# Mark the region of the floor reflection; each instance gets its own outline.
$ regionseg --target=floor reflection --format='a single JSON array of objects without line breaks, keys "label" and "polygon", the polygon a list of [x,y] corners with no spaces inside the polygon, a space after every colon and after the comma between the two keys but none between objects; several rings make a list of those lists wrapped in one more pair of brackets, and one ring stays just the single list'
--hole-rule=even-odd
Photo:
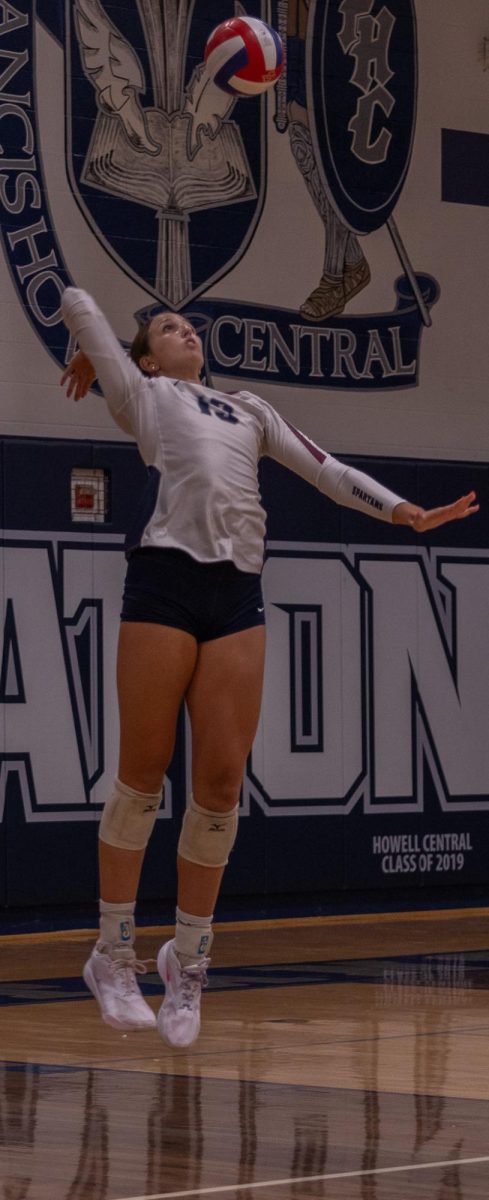
[{"label": "floor reflection", "polygon": [[[10,1200],[106,1200],[110,1197],[155,1195],[169,1191],[195,1191],[228,1183],[242,1189],[256,1181],[289,1179],[289,1200],[318,1200],[328,1194],[323,1181],[296,1184],[292,1181],[345,1172],[359,1172],[349,1183],[351,1200],[381,1200],[385,1177],[374,1172],[403,1163],[446,1163],[429,1182],[432,1200],[459,1200],[462,1195],[459,1159],[474,1156],[486,1135],[489,1106],[426,1095],[404,1096],[376,1092],[270,1086],[264,1084],[207,1080],[197,1077],[145,1075],[94,1070],[57,1073],[28,1067],[3,1072],[0,1197]],[[390,1194],[401,1195],[399,1178],[393,1175],[395,1190]],[[370,1053],[370,1073],[375,1072],[373,1041]]]},{"label": "floor reflection", "polygon": [[[489,1014],[485,991],[489,954],[481,950],[307,961],[300,941],[300,960],[217,970],[217,986],[207,999],[203,1035],[191,1053],[173,1053],[151,1034],[120,1036],[100,1024],[93,1002],[81,1000],[73,982],[64,994],[62,973],[45,982],[57,999],[50,1003],[44,988],[31,980],[5,981],[2,1014],[5,1052],[39,1056],[39,1062],[4,1062],[0,1067],[0,1200],[112,1200],[227,1187],[232,1200],[364,1200],[487,1200],[487,1162],[469,1167],[463,1160],[486,1156],[489,1111]],[[253,1184],[289,1181],[260,1192]],[[421,1170],[399,1173],[397,1168],[411,1164]]]}]

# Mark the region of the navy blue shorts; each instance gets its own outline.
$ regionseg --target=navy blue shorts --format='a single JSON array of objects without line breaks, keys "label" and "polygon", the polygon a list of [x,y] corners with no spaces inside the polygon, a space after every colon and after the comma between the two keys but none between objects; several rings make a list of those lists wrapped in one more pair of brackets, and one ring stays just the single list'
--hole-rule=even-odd
[{"label": "navy blue shorts", "polygon": [[265,623],[265,617],[260,574],[242,572],[230,561],[203,563],[176,549],[148,548],[136,549],[129,559],[125,583],[121,616],[122,621],[145,622],[160,624],[184,630],[194,636],[199,643],[223,637]]}]

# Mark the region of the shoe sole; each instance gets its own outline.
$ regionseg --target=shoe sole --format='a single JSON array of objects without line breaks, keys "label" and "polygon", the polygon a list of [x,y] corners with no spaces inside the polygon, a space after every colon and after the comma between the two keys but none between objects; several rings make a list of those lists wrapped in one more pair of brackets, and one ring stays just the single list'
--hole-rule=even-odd
[{"label": "shoe sole", "polygon": [[141,1032],[148,1029],[155,1028],[157,1023],[156,1018],[153,1013],[154,1020],[150,1023],[142,1025],[122,1021],[108,1014],[104,1010],[102,1000],[94,973],[89,963],[84,966],[82,973],[84,981],[99,1005],[100,1011],[103,1021],[111,1027],[118,1030]]}]

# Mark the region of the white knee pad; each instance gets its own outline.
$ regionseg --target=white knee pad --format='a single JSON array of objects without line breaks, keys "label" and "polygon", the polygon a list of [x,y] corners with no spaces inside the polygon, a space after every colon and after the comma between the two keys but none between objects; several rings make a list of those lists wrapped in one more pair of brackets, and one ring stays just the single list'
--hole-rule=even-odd
[{"label": "white knee pad", "polygon": [[189,804],[184,815],[178,846],[178,854],[184,859],[199,865],[210,867],[221,867],[226,865],[237,834],[238,822],[238,805],[231,811],[224,813],[214,812],[200,807],[191,796]]},{"label": "white knee pad", "polygon": [[123,849],[140,850],[146,847],[155,823],[161,799],[161,792],[157,794],[142,794],[115,779],[114,788],[104,807],[99,828],[99,839],[112,846]]}]

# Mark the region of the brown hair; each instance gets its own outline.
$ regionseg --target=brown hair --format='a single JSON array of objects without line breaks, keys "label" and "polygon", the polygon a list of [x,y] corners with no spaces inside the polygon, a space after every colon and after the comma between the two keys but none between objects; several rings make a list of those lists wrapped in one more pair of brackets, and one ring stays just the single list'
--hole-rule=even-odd
[{"label": "brown hair", "polygon": [[149,338],[149,332],[151,324],[151,318],[139,325],[136,335],[131,343],[130,352],[130,357],[134,363],[138,366],[143,373],[147,373],[140,365],[141,358],[150,353]]},{"label": "brown hair", "polygon": [[[149,340],[150,329],[154,318],[151,317],[140,324],[131,344],[129,353],[132,360],[139,368],[144,375],[152,375],[152,373],[141,366],[141,359],[146,355],[151,355],[151,350]],[[169,309],[163,311],[175,316],[173,309]]]}]

